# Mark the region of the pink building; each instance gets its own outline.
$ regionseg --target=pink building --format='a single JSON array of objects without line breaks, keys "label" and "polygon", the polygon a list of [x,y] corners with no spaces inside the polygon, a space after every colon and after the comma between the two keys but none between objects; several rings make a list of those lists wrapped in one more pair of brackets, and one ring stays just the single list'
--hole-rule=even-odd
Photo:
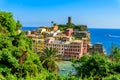
[{"label": "pink building", "polygon": [[37,34],[37,30],[33,30],[32,29],[31,34],[35,34],[36,35]]},{"label": "pink building", "polygon": [[52,37],[50,37],[45,40],[46,41],[45,46],[46,47],[51,47],[56,49],[58,54],[64,55],[64,44],[62,44],[62,42],[58,40],[54,40],[56,39]]},{"label": "pink building", "polygon": [[86,38],[82,38],[83,44],[83,54],[89,53],[88,52],[88,39]]},{"label": "pink building", "polygon": [[87,38],[86,40],[85,38],[81,40],[65,41],[61,40],[56,40],[52,37],[46,39],[45,47],[51,47],[57,49],[58,54],[60,54],[66,57],[73,58],[80,58],[82,55],[87,53],[88,51],[88,46],[87,48],[88,44]]},{"label": "pink building", "polygon": [[51,37],[50,37],[46,39],[46,44],[52,44],[54,42],[55,38]]},{"label": "pink building", "polygon": [[81,41],[77,42],[71,42],[71,43],[64,46],[64,56],[72,58],[80,58],[83,54],[83,42]]},{"label": "pink building", "polygon": [[71,36],[71,35],[73,32],[73,28],[68,28],[70,29],[66,29],[65,32],[65,33],[67,36]]}]

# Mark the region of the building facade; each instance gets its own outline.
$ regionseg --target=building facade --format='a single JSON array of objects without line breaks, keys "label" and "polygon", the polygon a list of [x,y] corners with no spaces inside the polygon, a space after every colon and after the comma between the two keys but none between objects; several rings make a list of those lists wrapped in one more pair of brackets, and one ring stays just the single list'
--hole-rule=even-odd
[{"label": "building facade", "polygon": [[88,52],[88,48],[87,45],[88,47],[87,43],[87,39],[79,40],[68,41],[66,40],[55,40],[55,38],[51,37],[49,38],[47,38],[45,43],[45,47],[51,47],[56,49],[58,54],[65,56],[63,57],[76,58],[80,58],[82,55],[87,53]]},{"label": "building facade", "polygon": [[80,58],[83,54],[83,45],[82,41],[78,42],[71,42],[70,44],[66,44],[64,47],[64,56],[72,58]]},{"label": "building facade", "polygon": [[43,51],[45,42],[44,39],[39,39],[38,37],[34,37],[33,39],[32,37],[33,43],[32,44],[32,48],[35,53],[41,53]]}]

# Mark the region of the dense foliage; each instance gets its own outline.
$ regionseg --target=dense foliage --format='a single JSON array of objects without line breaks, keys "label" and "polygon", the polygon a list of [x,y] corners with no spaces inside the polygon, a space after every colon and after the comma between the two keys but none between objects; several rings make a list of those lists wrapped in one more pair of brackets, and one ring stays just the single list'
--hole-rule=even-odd
[{"label": "dense foliage", "polygon": [[72,25],[59,25],[58,24],[59,30],[63,31],[69,28],[73,28],[74,26],[74,24],[70,24]]},{"label": "dense foliage", "polygon": [[67,29],[70,28],[76,29],[80,31],[88,31],[88,29],[86,25],[80,25],[71,24],[67,25],[58,25],[59,29],[62,31]]},{"label": "dense foliage", "polygon": [[24,33],[22,33],[18,34],[17,31],[22,26],[19,21],[16,22],[13,18],[13,17],[12,13],[4,12],[0,12],[0,75],[4,77],[6,77],[10,75],[13,75],[19,78],[25,77],[24,78],[27,76],[35,76],[39,73],[41,72],[42,68],[42,66],[38,56],[31,51],[30,47],[29,43],[30,45],[31,40],[24,35]]},{"label": "dense foliage", "polygon": [[[119,74],[120,74],[120,63],[118,62],[116,62],[116,60],[117,58],[118,60],[118,56],[120,58],[119,55],[120,55],[119,50],[120,52],[120,49],[116,47],[114,50],[114,54],[112,54],[112,55],[109,59],[109,57],[102,54],[98,53],[97,52],[93,54],[88,56],[89,55],[85,55],[79,59],[72,59],[73,64],[74,62],[74,67],[75,67],[77,71],[79,76],[83,79],[85,78],[89,78],[92,77],[94,79],[103,79],[104,77],[104,80],[107,76],[107,78],[111,76],[113,76]],[[114,56],[117,55],[116,57]],[[111,59],[112,56],[112,60]],[[115,61],[114,60],[113,62],[114,59]]]}]

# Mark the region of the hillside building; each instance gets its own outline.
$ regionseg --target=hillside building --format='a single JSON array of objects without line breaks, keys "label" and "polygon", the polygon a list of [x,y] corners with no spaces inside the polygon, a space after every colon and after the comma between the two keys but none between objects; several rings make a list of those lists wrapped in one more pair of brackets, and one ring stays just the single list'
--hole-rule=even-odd
[{"label": "hillside building", "polygon": [[67,38],[67,40],[63,38],[62,40],[55,40],[55,38],[51,37],[50,37],[46,39],[45,42],[45,47],[51,47],[57,49],[58,54],[60,54],[66,57],[73,58],[80,58],[83,54],[87,54],[88,49],[87,42],[88,40],[87,39],[79,40],[71,40],[71,42],[69,38],[69,41]]},{"label": "hillside building", "polygon": [[99,43],[97,43],[93,45],[92,48],[89,48],[89,53],[92,54],[96,52],[98,52],[102,54],[106,54],[106,51],[104,49],[103,44]]}]

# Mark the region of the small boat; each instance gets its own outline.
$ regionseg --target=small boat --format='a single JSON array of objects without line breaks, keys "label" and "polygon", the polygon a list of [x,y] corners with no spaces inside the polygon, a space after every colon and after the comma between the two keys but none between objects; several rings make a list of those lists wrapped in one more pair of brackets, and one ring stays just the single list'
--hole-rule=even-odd
[{"label": "small boat", "polygon": [[61,71],[66,71],[66,69],[61,69]]},{"label": "small boat", "polygon": [[74,70],[69,70],[69,72],[68,76],[76,76],[77,74],[78,73]]},{"label": "small boat", "polygon": [[106,36],[110,37],[113,35],[109,34]]},{"label": "small boat", "polygon": [[69,72],[77,72],[74,70],[69,70]]},{"label": "small boat", "polygon": [[106,36],[110,37],[119,38],[120,36],[116,35],[107,34],[109,35]]}]

